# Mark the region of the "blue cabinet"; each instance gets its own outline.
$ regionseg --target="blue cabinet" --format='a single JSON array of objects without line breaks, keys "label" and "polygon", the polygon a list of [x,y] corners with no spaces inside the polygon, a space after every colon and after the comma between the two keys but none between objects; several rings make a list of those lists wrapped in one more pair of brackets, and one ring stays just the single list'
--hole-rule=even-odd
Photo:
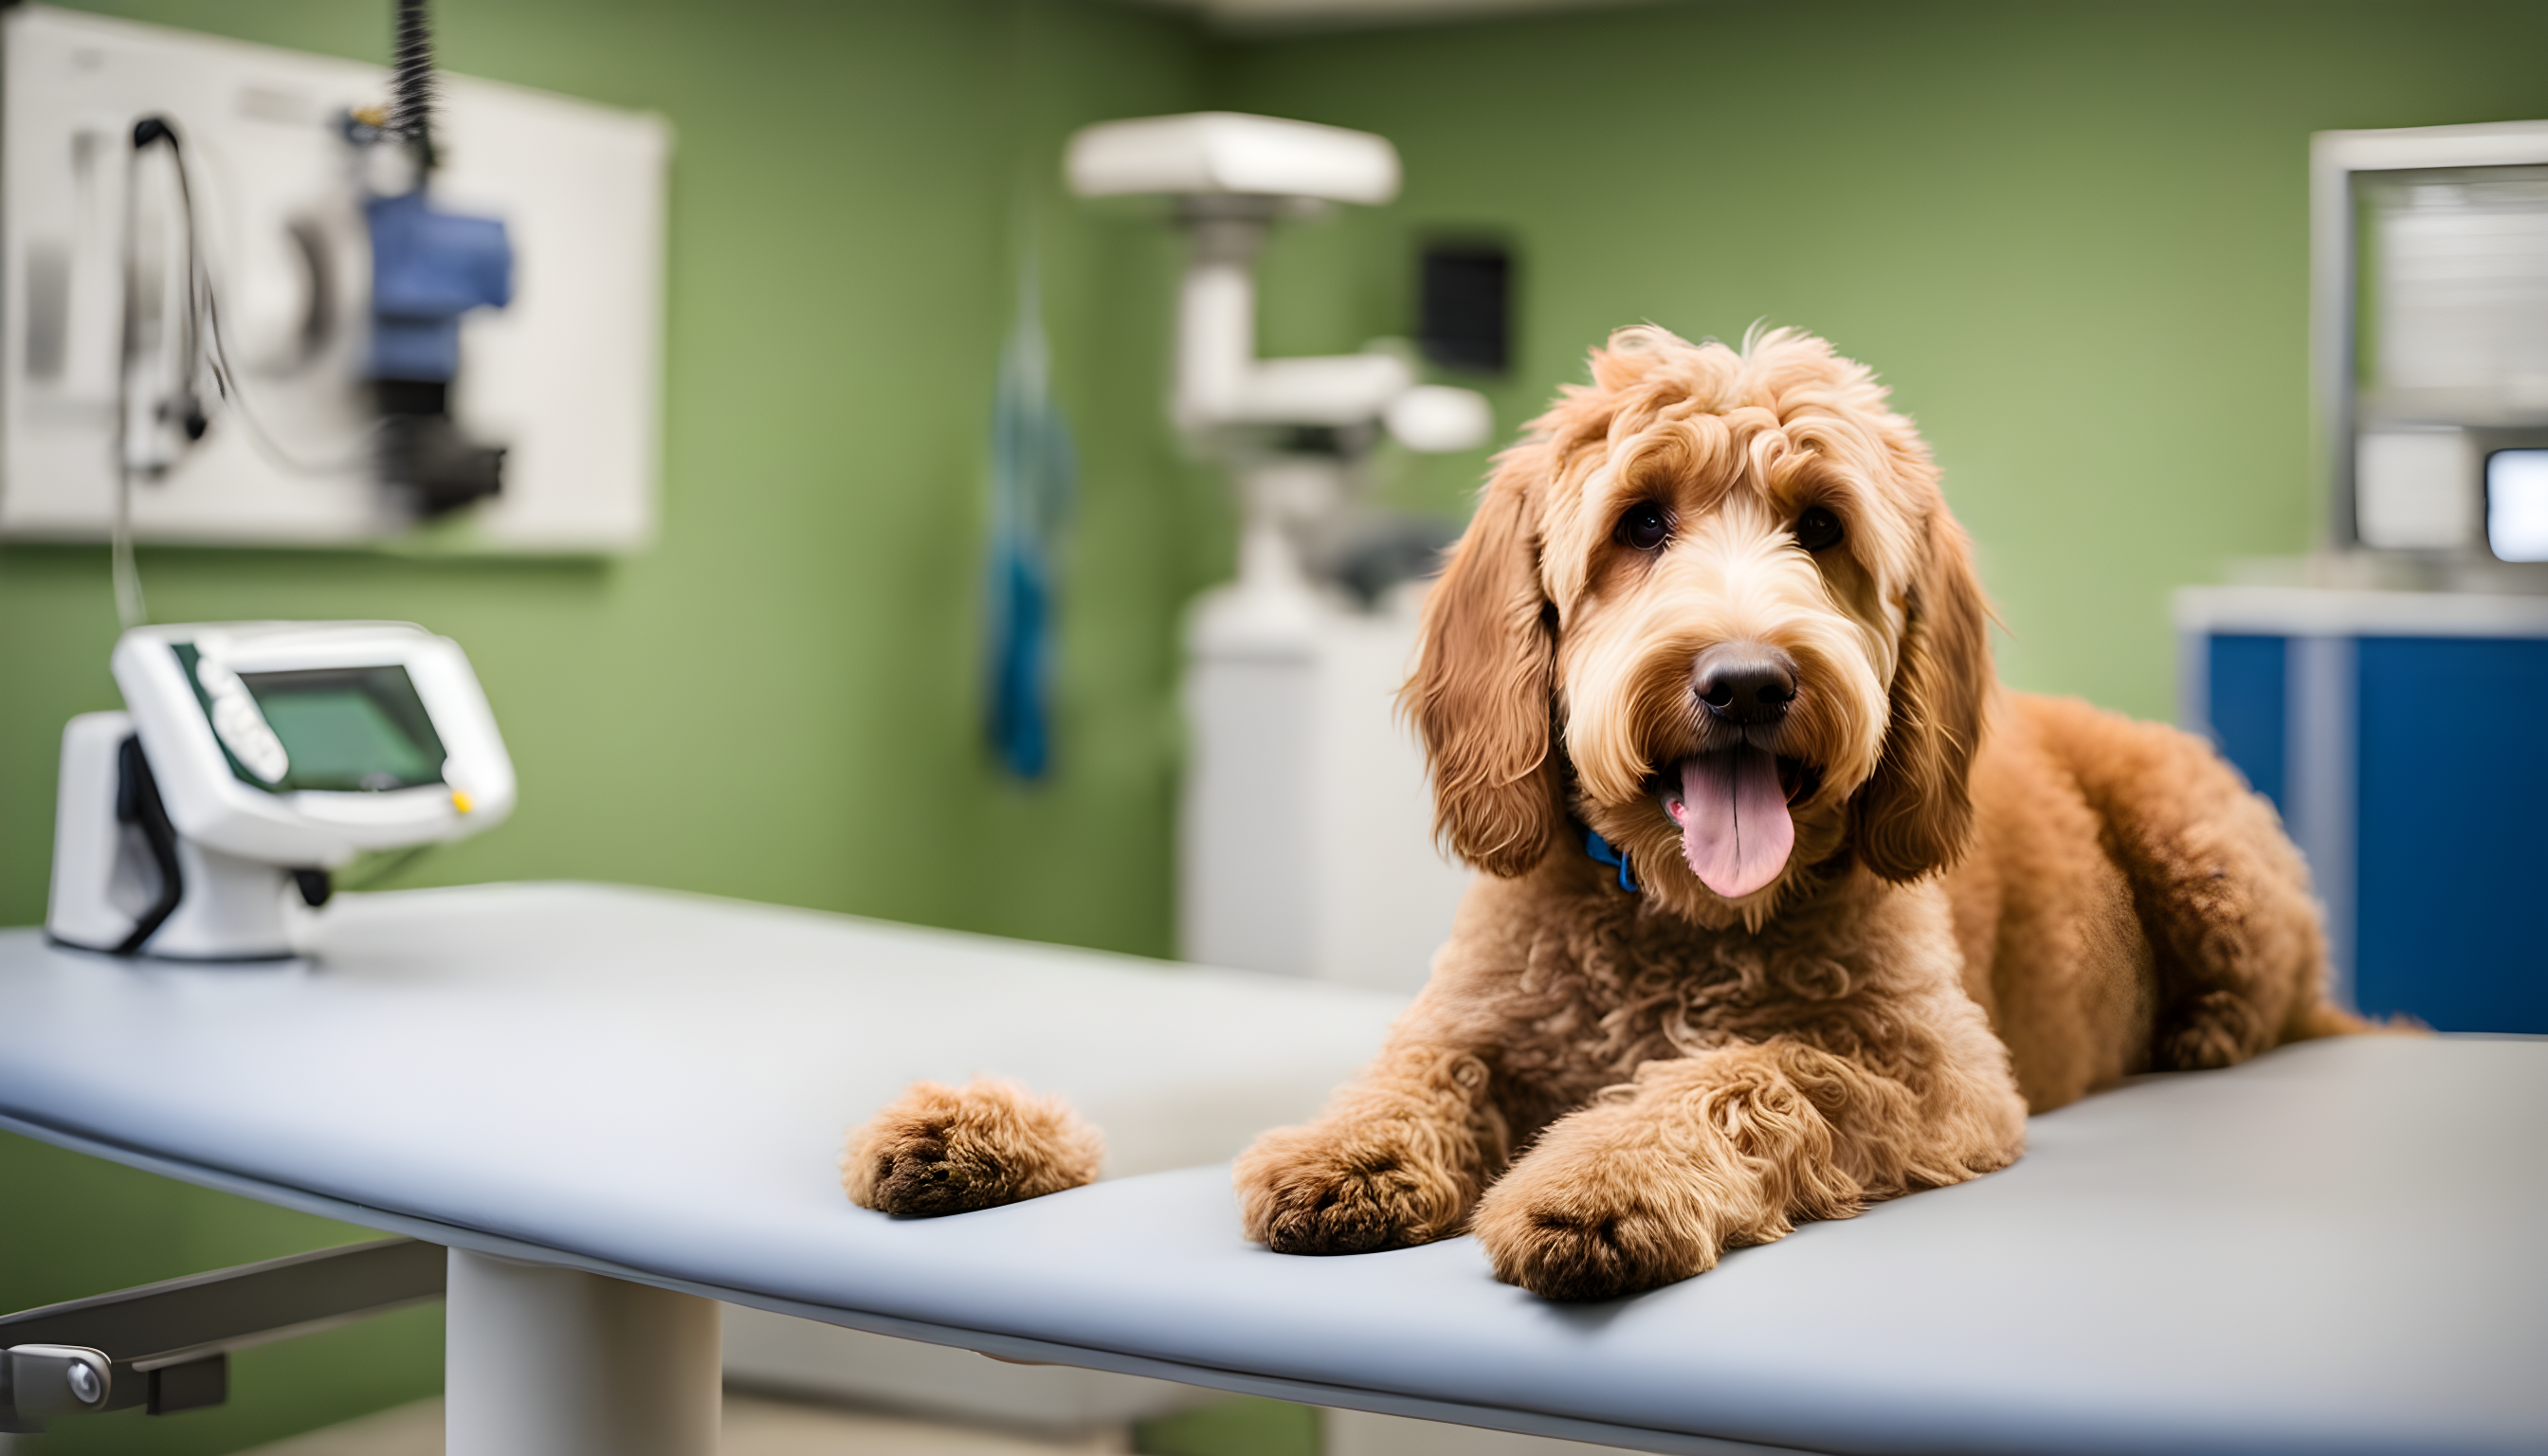
[{"label": "blue cabinet", "polygon": [[2208,736],[2283,813],[2326,903],[2337,992],[2370,1015],[2406,1012],[2442,1031],[2548,1033],[2548,598],[2223,587],[2180,592],[2181,718]]}]

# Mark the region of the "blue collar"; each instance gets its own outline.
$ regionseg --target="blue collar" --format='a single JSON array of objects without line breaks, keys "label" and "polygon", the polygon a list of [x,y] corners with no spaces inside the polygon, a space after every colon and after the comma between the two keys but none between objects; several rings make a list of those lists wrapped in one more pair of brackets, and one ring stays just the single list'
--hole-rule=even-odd
[{"label": "blue collar", "polygon": [[1595,831],[1585,826],[1585,850],[1589,857],[1599,864],[1616,867],[1619,887],[1629,893],[1639,893],[1639,887],[1632,877],[1629,865],[1624,856]]}]

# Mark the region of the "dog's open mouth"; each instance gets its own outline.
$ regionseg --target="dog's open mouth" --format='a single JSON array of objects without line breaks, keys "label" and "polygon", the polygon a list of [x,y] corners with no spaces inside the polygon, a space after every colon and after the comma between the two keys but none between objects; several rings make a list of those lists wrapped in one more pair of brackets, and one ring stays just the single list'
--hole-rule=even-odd
[{"label": "dog's open mouth", "polygon": [[1664,809],[1683,830],[1684,855],[1693,873],[1712,891],[1729,899],[1751,894],[1776,879],[1792,849],[1794,836],[1790,805],[1814,793],[1822,777],[1816,766],[1747,745],[1691,756],[1664,774],[1659,796]]}]

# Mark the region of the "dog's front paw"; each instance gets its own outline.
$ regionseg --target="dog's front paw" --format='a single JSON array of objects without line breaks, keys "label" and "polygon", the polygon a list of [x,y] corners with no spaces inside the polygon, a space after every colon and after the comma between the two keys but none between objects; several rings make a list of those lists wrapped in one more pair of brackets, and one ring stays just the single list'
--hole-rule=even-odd
[{"label": "dog's front paw", "polygon": [[1703,1273],[1715,1265],[1721,1248],[1703,1202],[1683,1179],[1639,1176],[1657,1171],[1635,1156],[1599,1157],[1594,1150],[1543,1144],[1486,1192],[1471,1225],[1499,1279],[1554,1301],[1597,1301],[1644,1291]]},{"label": "dog's front paw", "polygon": [[1556,1200],[1534,1205],[1496,1199],[1493,1190],[1480,1209],[1476,1231],[1490,1258],[1497,1278],[1553,1301],[1599,1301],[1656,1288],[1707,1271],[1716,1261],[1715,1250],[1704,1241],[1687,1237],[1650,1210],[1589,1208],[1572,1201]]},{"label": "dog's front paw", "polygon": [[1277,1252],[1292,1254],[1350,1254],[1413,1245],[1445,1237],[1457,1225],[1470,1196],[1454,1174],[1427,1166],[1382,1129],[1312,1127],[1279,1130],[1265,1135],[1236,1162],[1233,1173],[1247,1236]]},{"label": "dog's front paw", "polygon": [[854,1204],[900,1217],[938,1217],[1030,1199],[1094,1181],[1103,1158],[1103,1138],[1057,1098],[1038,1098],[1013,1083],[979,1077],[960,1090],[929,1081],[918,1082],[864,1125],[851,1131],[840,1162],[844,1189]]}]

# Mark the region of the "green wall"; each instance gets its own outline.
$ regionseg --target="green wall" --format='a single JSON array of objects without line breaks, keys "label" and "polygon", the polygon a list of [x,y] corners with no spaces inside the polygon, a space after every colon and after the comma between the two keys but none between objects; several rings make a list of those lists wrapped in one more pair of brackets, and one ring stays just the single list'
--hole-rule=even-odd
[{"label": "green wall", "polygon": [[[1401,204],[1291,230],[1268,252],[1264,338],[1272,351],[1340,350],[1407,329],[1411,239],[1438,230],[1502,232],[1524,259],[1519,362],[1492,392],[1506,428],[1525,418],[1610,326],[1642,319],[1732,338],[1758,318],[1815,328],[1881,370],[1933,438],[2010,626],[2003,664],[2012,680],[2160,716],[2171,708],[2166,590],[2215,576],[2224,558],[2302,550],[2315,527],[2305,388],[2307,137],[2310,131],[2548,116],[2548,6],[2428,3],[1662,5],[1430,28],[1226,42],[1153,10],[1082,0],[678,5],[661,0],[448,0],[436,9],[450,66],[666,115],[676,127],[661,540],[621,562],[419,562],[351,553],[143,551],[155,616],[405,616],[458,637],[478,662],[525,783],[512,823],[421,864],[404,883],[571,875],[658,884],[1150,953],[1169,949],[1176,609],[1227,562],[1227,511],[1210,477],[1180,462],[1159,424],[1175,245],[1132,210],[1076,208],[1051,182],[1061,138],[1080,121],[1217,105],[1377,129],[1400,143],[1410,179]],[[1039,214],[1058,388],[1082,446],[1083,498],[1065,634],[1059,775],[1036,790],[1005,783],[976,747],[976,582],[991,373],[1015,279],[1023,194]],[[0,1137],[0,1307],[13,1307],[356,1235]],[[116,629],[102,551],[0,547],[0,924],[41,919],[59,724],[116,699],[103,666]],[[223,1451],[436,1387],[439,1320],[428,1310],[244,1356],[232,1407],[154,1422],[124,1415],[48,1439],[54,1451]],[[297,47],[381,59],[386,0],[135,0],[95,8]],[[1383,464],[1391,499],[1456,509],[1484,455]]]},{"label": "green wall", "polygon": [[[1497,406],[1506,427],[1528,417],[1610,327],[1642,320],[1735,340],[1756,318],[1811,328],[1879,371],[1931,439],[2008,627],[2000,663],[2009,681],[2161,718],[2173,712],[2169,589],[2216,579],[2226,558],[2301,552],[2319,529],[2307,401],[2307,147],[2312,131],[2548,117],[2548,5],[2446,3],[1821,3],[1656,6],[1251,45],[1216,56],[1215,103],[1378,131],[1400,145],[1409,181],[1401,203],[1269,249],[1269,297],[1305,301],[1268,316],[1268,347],[1328,350],[1407,326],[1411,237],[1435,230],[1497,230],[1517,243],[1526,273],[1518,363]],[[1470,482],[1460,471],[1424,471],[1409,487],[1445,500]]]}]

